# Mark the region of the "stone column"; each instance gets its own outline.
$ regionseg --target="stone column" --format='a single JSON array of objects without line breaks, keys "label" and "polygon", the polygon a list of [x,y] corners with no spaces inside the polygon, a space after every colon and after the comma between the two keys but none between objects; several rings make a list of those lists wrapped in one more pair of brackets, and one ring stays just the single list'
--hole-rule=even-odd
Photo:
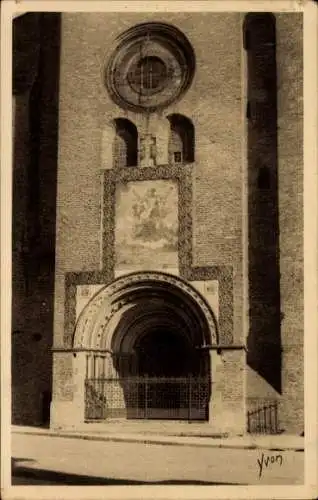
[{"label": "stone column", "polygon": [[73,403],[74,407],[74,423],[77,424],[84,423],[85,415],[85,389],[86,367],[86,352],[78,352],[73,359],[74,381]]},{"label": "stone column", "polygon": [[209,354],[210,354],[210,364],[211,386],[211,395],[209,405],[209,422],[215,430],[215,432],[219,432],[222,427],[222,403],[223,381],[223,366],[222,355],[218,354],[216,350],[211,350]]},{"label": "stone column", "polygon": [[51,428],[74,428],[84,423],[85,413],[85,387],[86,365],[86,352],[75,353],[74,352],[55,352],[53,358],[53,399],[51,405]]},{"label": "stone column", "polygon": [[212,393],[209,406],[209,423],[211,424],[213,432],[217,433],[242,434],[246,431],[246,420],[244,380],[245,366],[245,354],[244,350],[226,349],[219,355],[216,350],[210,351],[211,375]]},{"label": "stone column", "polygon": [[222,376],[223,380],[222,389],[222,414],[221,419],[223,432],[237,435],[245,433],[246,427],[245,382],[246,354],[243,349],[225,349],[222,354]]}]

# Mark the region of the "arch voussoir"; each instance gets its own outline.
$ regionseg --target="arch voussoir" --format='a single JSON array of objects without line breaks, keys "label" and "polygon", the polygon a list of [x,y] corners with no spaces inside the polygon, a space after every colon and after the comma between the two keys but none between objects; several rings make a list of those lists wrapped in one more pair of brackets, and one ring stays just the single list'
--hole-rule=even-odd
[{"label": "arch voussoir", "polygon": [[[164,311],[170,314],[183,325],[185,333],[190,337],[193,343],[200,345],[218,343],[218,334],[215,316],[211,308],[202,295],[190,284],[180,278],[161,272],[136,272],[121,277],[101,289],[90,301],[79,316],[74,333],[73,344],[75,348],[118,350],[122,344],[124,335],[129,335],[129,327],[141,317],[145,313],[161,316]],[[124,329],[123,320],[127,321]],[[134,309],[134,314],[128,314]],[[126,345],[130,344],[126,340]]]}]

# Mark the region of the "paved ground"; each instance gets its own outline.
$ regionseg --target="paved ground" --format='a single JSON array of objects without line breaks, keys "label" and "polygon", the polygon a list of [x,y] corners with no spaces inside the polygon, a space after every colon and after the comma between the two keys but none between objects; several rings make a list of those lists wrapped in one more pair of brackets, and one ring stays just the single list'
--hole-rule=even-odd
[{"label": "paved ground", "polygon": [[304,451],[304,437],[297,435],[280,434],[276,435],[260,435],[247,434],[240,436],[230,436],[213,433],[210,426],[205,424],[174,423],[170,422],[147,421],[142,423],[122,422],[109,422],[105,424],[85,424],[75,429],[52,429],[40,427],[12,426],[12,433],[40,435],[59,436],[66,438],[78,438],[91,440],[129,442],[140,442],[146,444],[163,444],[186,445],[198,447],[246,448],[260,448],[274,451],[285,450]]},{"label": "paved ground", "polygon": [[[242,449],[212,448],[120,442],[88,440],[14,433],[12,439],[13,485],[23,484],[100,485],[147,484],[273,484],[291,485],[303,483],[304,453],[290,450],[276,452],[257,449]],[[263,464],[261,478],[259,462]]]}]

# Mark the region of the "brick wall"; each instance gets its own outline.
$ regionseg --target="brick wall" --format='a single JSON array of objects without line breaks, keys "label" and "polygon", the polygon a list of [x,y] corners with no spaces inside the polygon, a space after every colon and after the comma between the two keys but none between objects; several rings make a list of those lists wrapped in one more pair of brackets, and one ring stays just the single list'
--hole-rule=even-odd
[{"label": "brick wall", "polygon": [[[249,367],[247,371],[247,395],[254,403],[257,396],[261,407],[263,398],[273,398],[279,401],[279,416],[281,427],[289,432],[300,432],[303,428],[303,343],[304,339],[303,322],[303,189],[302,181],[303,171],[303,153],[302,149],[303,139],[303,110],[302,103],[303,99],[302,56],[302,14],[276,14],[276,49],[277,71],[277,148],[278,152],[277,169],[279,220],[278,218],[279,232],[280,299],[280,326],[278,342],[281,352],[279,361],[281,373],[280,383],[278,387],[269,383],[266,379]],[[256,338],[256,344],[259,348],[259,354],[267,364],[268,370],[272,369],[273,356],[276,356],[274,346],[272,355],[267,343],[267,353]]]},{"label": "brick wall", "polygon": [[[163,114],[180,113],[191,119],[195,128],[196,145],[194,227],[194,264],[198,266],[224,264],[233,265],[235,281],[235,330],[237,342],[241,338],[242,330],[240,317],[242,292],[241,283],[241,136],[242,132],[240,71],[241,31],[239,14],[221,14],[211,15],[211,22],[207,23],[205,14],[147,14],[118,16],[114,14],[89,14],[84,16],[69,13],[63,15],[63,32],[61,62],[60,134],[59,152],[57,265],[56,284],[59,295],[56,299],[56,317],[63,316],[63,287],[61,281],[65,272],[98,269],[100,265],[100,189],[99,170],[101,166],[101,146],[102,132],[113,119],[119,117],[130,118],[137,126],[143,123],[143,117],[124,111],[115,105],[109,97],[103,84],[101,70],[107,59],[107,53],[116,36],[135,23],[155,20],[172,23],[185,33],[195,48],[197,60],[197,69],[192,86],[181,101],[167,108]],[[59,321],[55,321],[55,329],[60,331]],[[228,181],[224,184],[224,171]]]},{"label": "brick wall", "polygon": [[281,327],[282,349],[282,383],[283,405],[281,416],[283,427],[293,432],[302,432],[304,423],[303,416],[303,376],[303,344],[304,340],[303,311],[303,159],[303,112],[302,15],[286,14],[288,15],[277,14],[278,38],[278,63],[280,70],[278,74],[278,97],[279,117],[278,121],[279,175],[280,190],[279,194],[280,214],[280,242],[281,304],[282,318]]}]

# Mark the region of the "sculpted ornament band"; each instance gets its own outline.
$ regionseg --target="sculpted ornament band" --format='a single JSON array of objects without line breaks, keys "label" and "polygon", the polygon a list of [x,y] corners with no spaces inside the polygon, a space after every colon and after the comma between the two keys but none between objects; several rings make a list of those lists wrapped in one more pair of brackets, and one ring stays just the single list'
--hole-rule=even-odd
[{"label": "sculpted ornament band", "polygon": [[[128,327],[132,330],[132,324],[128,317],[135,321],[137,317],[144,319],[148,310],[150,321],[157,316],[158,310],[165,311],[163,318],[169,319],[169,310],[174,311],[173,316],[177,315],[179,323],[189,324],[189,337],[193,337],[191,342],[198,346],[204,344],[219,343],[216,319],[209,305],[200,293],[192,286],[180,278],[161,272],[136,272],[121,277],[101,289],[92,298],[79,316],[74,332],[73,347],[100,348],[112,349],[111,340],[112,334],[117,328],[117,324],[123,314]],[[163,319],[160,315],[160,325]],[[128,313],[133,308],[132,314]],[[129,338],[130,334],[125,337]]]},{"label": "sculpted ornament band", "polygon": [[195,68],[195,56],[191,45],[185,36],[176,28],[170,25],[161,23],[145,23],[134,27],[120,36],[108,63],[105,74],[105,82],[110,95],[117,104],[124,108],[131,108],[138,111],[153,111],[167,106],[181,96],[191,84]]}]

